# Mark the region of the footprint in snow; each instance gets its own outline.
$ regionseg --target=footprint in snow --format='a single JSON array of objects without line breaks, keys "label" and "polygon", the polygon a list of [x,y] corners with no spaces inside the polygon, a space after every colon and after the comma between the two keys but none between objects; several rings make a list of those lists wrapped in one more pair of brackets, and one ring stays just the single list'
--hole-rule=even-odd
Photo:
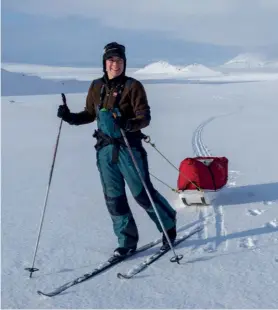
[{"label": "footprint in snow", "polygon": [[273,201],[264,201],[263,204],[266,205],[272,205],[273,203]]},{"label": "footprint in snow", "polygon": [[249,211],[248,209],[248,213],[253,216],[261,215],[261,214],[265,212],[265,210],[255,209],[254,210],[250,209]]},{"label": "footprint in snow", "polygon": [[216,250],[213,243],[211,242],[210,242],[205,246],[203,247],[203,251],[205,252],[212,253],[210,252],[215,252]]},{"label": "footprint in snow", "polygon": [[257,243],[257,240],[255,240],[249,237],[245,238],[244,238],[240,240],[240,244],[239,246],[244,248],[251,249],[255,248]]},{"label": "footprint in snow", "polygon": [[265,224],[265,226],[273,229],[278,228],[278,220],[276,219],[273,220]]}]

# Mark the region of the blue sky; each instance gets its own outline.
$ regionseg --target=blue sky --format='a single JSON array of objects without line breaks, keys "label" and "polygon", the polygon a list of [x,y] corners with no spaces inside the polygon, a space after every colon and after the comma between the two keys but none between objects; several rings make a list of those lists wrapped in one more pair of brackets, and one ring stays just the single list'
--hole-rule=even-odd
[{"label": "blue sky", "polygon": [[230,59],[241,52],[261,51],[266,54],[274,56],[278,50],[278,37],[276,33],[278,26],[278,0],[208,0],[142,0],[138,1],[124,0],[10,0],[2,0],[2,61],[60,65],[89,65],[96,66],[100,65],[103,46],[110,41],[119,41],[127,46],[128,66],[142,66],[153,61],[162,59],[175,64],[186,64],[194,62],[200,62],[204,64],[218,64]]}]

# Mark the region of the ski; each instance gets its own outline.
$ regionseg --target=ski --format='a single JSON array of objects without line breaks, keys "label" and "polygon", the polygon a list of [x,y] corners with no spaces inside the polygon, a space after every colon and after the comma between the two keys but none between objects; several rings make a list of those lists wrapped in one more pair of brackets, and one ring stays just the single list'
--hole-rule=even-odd
[{"label": "ski", "polygon": [[[124,273],[119,273],[118,272],[117,277],[121,279],[130,279],[137,274],[141,272],[160,258],[172,249],[170,247],[164,250],[159,250],[147,258],[141,263],[132,267],[128,272]],[[175,247],[179,244],[181,243],[195,234],[203,230],[203,226],[198,226],[198,227],[190,231],[188,231],[184,233],[177,237],[177,238],[173,245]]]},{"label": "ski", "polygon": [[71,287],[81,283],[94,277],[98,275],[108,269],[120,263],[128,258],[146,250],[147,250],[160,243],[163,240],[160,238],[143,245],[134,252],[122,258],[120,257],[113,256],[100,264],[91,272],[83,275],[73,280],[68,282],[54,290],[52,292],[46,293],[39,290],[37,293],[44,296],[51,297],[55,296],[61,293]]}]

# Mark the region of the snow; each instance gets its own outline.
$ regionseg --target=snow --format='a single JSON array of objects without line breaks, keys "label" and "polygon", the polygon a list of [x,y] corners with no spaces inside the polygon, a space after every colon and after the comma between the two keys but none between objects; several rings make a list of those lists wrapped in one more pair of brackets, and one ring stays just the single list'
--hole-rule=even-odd
[{"label": "snow", "polygon": [[6,69],[1,69],[2,89],[2,96],[19,95],[47,94],[56,94],[63,91],[67,93],[80,92],[86,92],[89,86],[89,81],[80,82],[74,79],[72,80],[68,79],[64,80],[60,80],[59,76],[52,80],[44,80],[40,77],[32,75],[26,75],[26,73],[15,73],[4,70]]},{"label": "snow", "polygon": [[184,78],[204,77],[217,76],[222,75],[221,73],[213,70],[201,64],[194,64],[186,66],[176,66],[172,65],[167,62],[163,61],[157,61],[159,62],[152,63],[134,72],[134,76],[142,79],[147,78],[160,78],[164,79],[166,75],[166,77]]},{"label": "snow", "polygon": [[[102,75],[102,68],[97,68],[63,67],[58,67],[52,66],[31,64],[11,63],[2,63],[1,65],[2,69],[9,72],[16,73],[24,74],[24,76],[34,76],[39,77],[42,79],[58,81],[61,81],[65,83],[70,80],[83,81],[81,82],[87,81],[91,81],[96,78]],[[127,68],[127,73],[133,72],[135,70]],[[77,83],[82,84],[83,83]]]},{"label": "snow", "polygon": [[2,63],[2,68],[9,72],[22,73],[26,74],[30,76],[36,76],[40,77],[44,79],[52,79],[50,80],[56,79],[67,80],[76,79],[80,81],[86,81],[91,80],[93,76],[101,74],[101,69],[97,68],[87,68],[65,67],[59,67],[43,65],[29,64],[6,63]]},{"label": "snow", "polygon": [[172,65],[167,62],[163,61],[157,61],[159,62],[152,63],[148,65],[143,68],[136,71],[135,73],[138,74],[146,73],[157,74],[155,73],[159,74],[164,73],[162,74],[178,73],[180,70],[180,68]]},{"label": "snow", "polygon": [[[56,93],[48,94],[50,80],[36,78],[32,68],[28,66],[24,70],[32,74],[19,81],[18,70],[9,76],[10,82],[5,84],[6,74],[2,76],[2,138],[2,308],[54,309],[101,308],[278,308],[278,252],[278,176],[276,134],[278,130],[277,113],[278,80],[277,72],[269,73],[231,72],[219,77],[207,77],[200,80],[178,81],[173,77],[154,80],[143,80],[152,110],[152,123],[143,133],[149,134],[158,149],[176,166],[186,157],[198,155],[226,156],[229,160],[229,182],[209,207],[184,207],[178,195],[153,178],[154,185],[172,204],[177,210],[179,231],[184,232],[202,223],[206,226],[204,230],[176,248],[176,253],[185,255],[180,265],[170,263],[171,252],[130,280],[120,280],[115,276],[119,272],[125,272],[145,259],[154,249],[145,252],[84,283],[77,285],[54,298],[47,298],[37,295],[36,290],[50,291],[60,285],[90,271],[110,255],[117,244],[112,231],[111,220],[106,209],[96,164],[93,134],[96,124],[74,127],[63,124],[50,193],[35,264],[39,271],[35,272],[32,279],[24,268],[31,267],[38,233],[58,129],[60,120],[56,116],[58,106],[61,102],[60,89]],[[145,145],[148,155],[150,172],[175,188],[178,174],[150,145]],[[143,210],[138,207],[128,190],[128,198],[139,229],[140,245],[161,236]],[[74,93],[66,93],[69,107],[74,111],[81,111],[85,103],[86,91],[79,92]],[[17,89],[32,84],[33,92],[28,95],[18,95]],[[66,76],[64,69],[54,68],[55,76]],[[45,94],[36,94],[37,84],[40,92],[45,84]],[[73,74],[84,76],[84,68]],[[257,81],[248,84],[246,76]],[[4,88],[9,86],[9,96],[3,96],[8,91]],[[44,76],[46,72],[38,72],[38,76]],[[82,85],[82,81],[76,81],[76,86]]]},{"label": "snow", "polygon": [[201,64],[191,64],[193,65],[189,65],[181,69],[181,72],[184,73],[188,73],[189,77],[192,76],[217,76],[222,74],[219,72],[217,72]]},{"label": "snow", "polygon": [[223,67],[232,68],[260,68],[264,67],[269,68],[277,68],[278,66],[278,61],[272,60],[268,60],[263,56],[265,55],[248,53],[243,53],[230,60],[223,65]]}]

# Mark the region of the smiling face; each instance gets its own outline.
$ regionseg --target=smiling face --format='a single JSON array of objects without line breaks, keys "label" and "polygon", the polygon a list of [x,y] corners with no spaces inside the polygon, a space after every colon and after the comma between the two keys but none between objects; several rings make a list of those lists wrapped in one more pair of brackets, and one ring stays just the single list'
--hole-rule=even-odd
[{"label": "smiling face", "polygon": [[105,65],[106,63],[106,71],[109,79],[112,79],[122,74],[124,70],[124,61],[123,59],[119,57],[114,56],[107,59]]}]

